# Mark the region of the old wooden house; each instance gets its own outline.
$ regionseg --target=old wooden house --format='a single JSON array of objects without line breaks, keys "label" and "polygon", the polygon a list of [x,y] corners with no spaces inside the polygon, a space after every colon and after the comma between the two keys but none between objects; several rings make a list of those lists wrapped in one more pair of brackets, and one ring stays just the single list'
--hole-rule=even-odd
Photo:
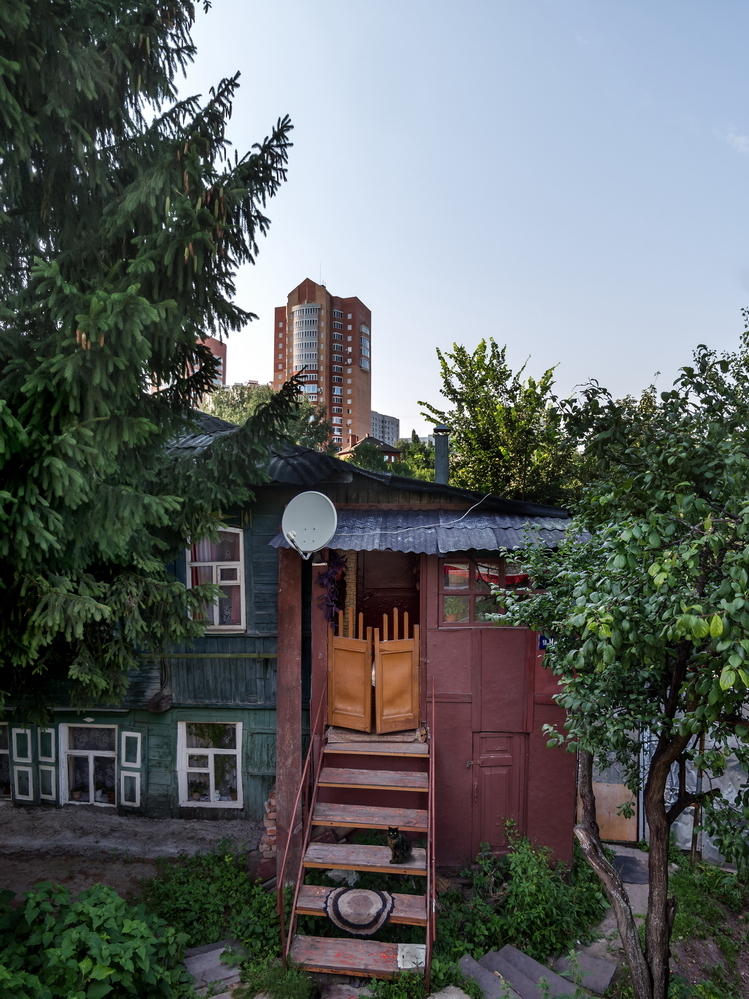
[{"label": "old wooden house", "polygon": [[[0,788],[8,803],[107,808],[159,817],[260,818],[270,788],[276,783],[281,841],[298,819],[295,802],[309,733],[314,750],[307,776],[319,811],[304,815],[307,825],[387,828],[393,816],[414,835],[433,827],[433,861],[457,866],[473,858],[482,842],[504,851],[507,819],[567,863],[571,860],[575,797],[574,757],[547,747],[542,726],[564,720],[554,701],[555,681],[543,668],[539,636],[525,629],[498,627],[492,584],[523,585],[509,554],[528,541],[554,546],[566,530],[566,512],[358,468],[322,453],[292,447],[273,452],[269,479],[250,508],[229,513],[215,543],[196,543],[174,567],[175,574],[189,585],[213,580],[221,589],[204,638],[143,664],[122,704],[79,713],[60,704],[48,729],[8,721],[0,729]],[[285,504],[307,489],[324,493],[337,508],[338,526],[329,548],[305,562],[279,531]],[[176,446],[198,451],[232,426],[207,416],[198,432]],[[351,773],[370,772],[364,802]],[[337,749],[327,739],[330,725],[343,742]],[[332,864],[322,853],[318,867]],[[342,614],[329,613],[336,600]]]}]

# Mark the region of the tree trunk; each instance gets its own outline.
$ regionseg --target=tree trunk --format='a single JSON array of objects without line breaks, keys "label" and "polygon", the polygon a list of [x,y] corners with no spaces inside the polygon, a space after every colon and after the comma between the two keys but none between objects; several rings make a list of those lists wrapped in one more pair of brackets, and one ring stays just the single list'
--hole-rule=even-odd
[{"label": "tree trunk", "polygon": [[583,806],[583,821],[573,829],[587,860],[601,881],[613,910],[632,978],[636,999],[654,999],[651,974],[640,944],[639,936],[627,894],[619,875],[606,858],[600,841],[595,809],[595,798],[592,788],[592,753],[581,751],[578,758],[578,788]]},{"label": "tree trunk", "polygon": [[653,979],[653,999],[666,999],[669,985],[669,946],[676,906],[675,899],[668,899],[668,859],[670,828],[664,797],[666,782],[671,764],[672,752],[662,752],[659,746],[652,760],[644,795],[644,806],[649,829],[649,890],[646,941],[646,955]]}]

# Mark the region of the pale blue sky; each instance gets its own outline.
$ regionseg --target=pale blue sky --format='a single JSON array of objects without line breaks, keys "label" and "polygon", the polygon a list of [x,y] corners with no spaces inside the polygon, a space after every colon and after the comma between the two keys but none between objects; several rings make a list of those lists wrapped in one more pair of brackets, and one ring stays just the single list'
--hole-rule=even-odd
[{"label": "pale blue sky", "polygon": [[514,367],[530,356],[528,371],[535,375],[555,363],[561,392],[594,377],[620,395],[639,392],[660,371],[659,386],[666,387],[700,341],[719,349],[736,349],[743,326],[741,308],[749,303],[749,4],[742,0],[360,0],[216,0],[208,15],[199,14],[194,33],[199,55],[181,92],[204,93],[224,75],[243,74],[229,133],[240,153],[267,134],[276,118],[288,112],[295,124],[288,182],[266,209],[273,222],[257,261],[238,277],[238,300],[260,318],[229,340],[229,381],[271,378],[273,310],[304,277],[323,278],[332,294],[360,297],[372,311],[373,408],[400,418],[402,433],[425,429],[417,399],[441,402],[436,347],[473,346],[484,336],[506,344]]}]

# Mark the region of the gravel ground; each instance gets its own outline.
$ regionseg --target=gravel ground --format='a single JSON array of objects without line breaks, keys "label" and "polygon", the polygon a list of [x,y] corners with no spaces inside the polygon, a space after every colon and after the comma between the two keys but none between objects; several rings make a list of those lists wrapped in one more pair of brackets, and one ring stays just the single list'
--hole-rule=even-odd
[{"label": "gravel ground", "polygon": [[246,820],[154,819],[141,816],[120,816],[95,806],[70,806],[63,808],[32,808],[0,807],[0,855],[39,851],[49,855],[84,854],[88,857],[119,855],[128,858],[154,858],[160,856],[173,856],[183,853],[208,852],[221,840],[230,839],[250,850],[256,850],[262,833],[262,824]]}]

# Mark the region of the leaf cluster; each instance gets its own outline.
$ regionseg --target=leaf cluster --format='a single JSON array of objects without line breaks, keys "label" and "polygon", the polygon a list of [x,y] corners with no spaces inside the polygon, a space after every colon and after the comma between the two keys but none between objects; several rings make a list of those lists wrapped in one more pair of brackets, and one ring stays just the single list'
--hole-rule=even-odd
[{"label": "leaf cluster", "polygon": [[72,900],[67,888],[46,882],[24,894],[25,902],[21,908],[10,908],[12,892],[4,892],[0,898],[0,990],[8,999],[102,999],[109,997],[192,996],[191,980],[182,963],[186,937],[140,907],[132,907],[107,886],[95,885]]}]

